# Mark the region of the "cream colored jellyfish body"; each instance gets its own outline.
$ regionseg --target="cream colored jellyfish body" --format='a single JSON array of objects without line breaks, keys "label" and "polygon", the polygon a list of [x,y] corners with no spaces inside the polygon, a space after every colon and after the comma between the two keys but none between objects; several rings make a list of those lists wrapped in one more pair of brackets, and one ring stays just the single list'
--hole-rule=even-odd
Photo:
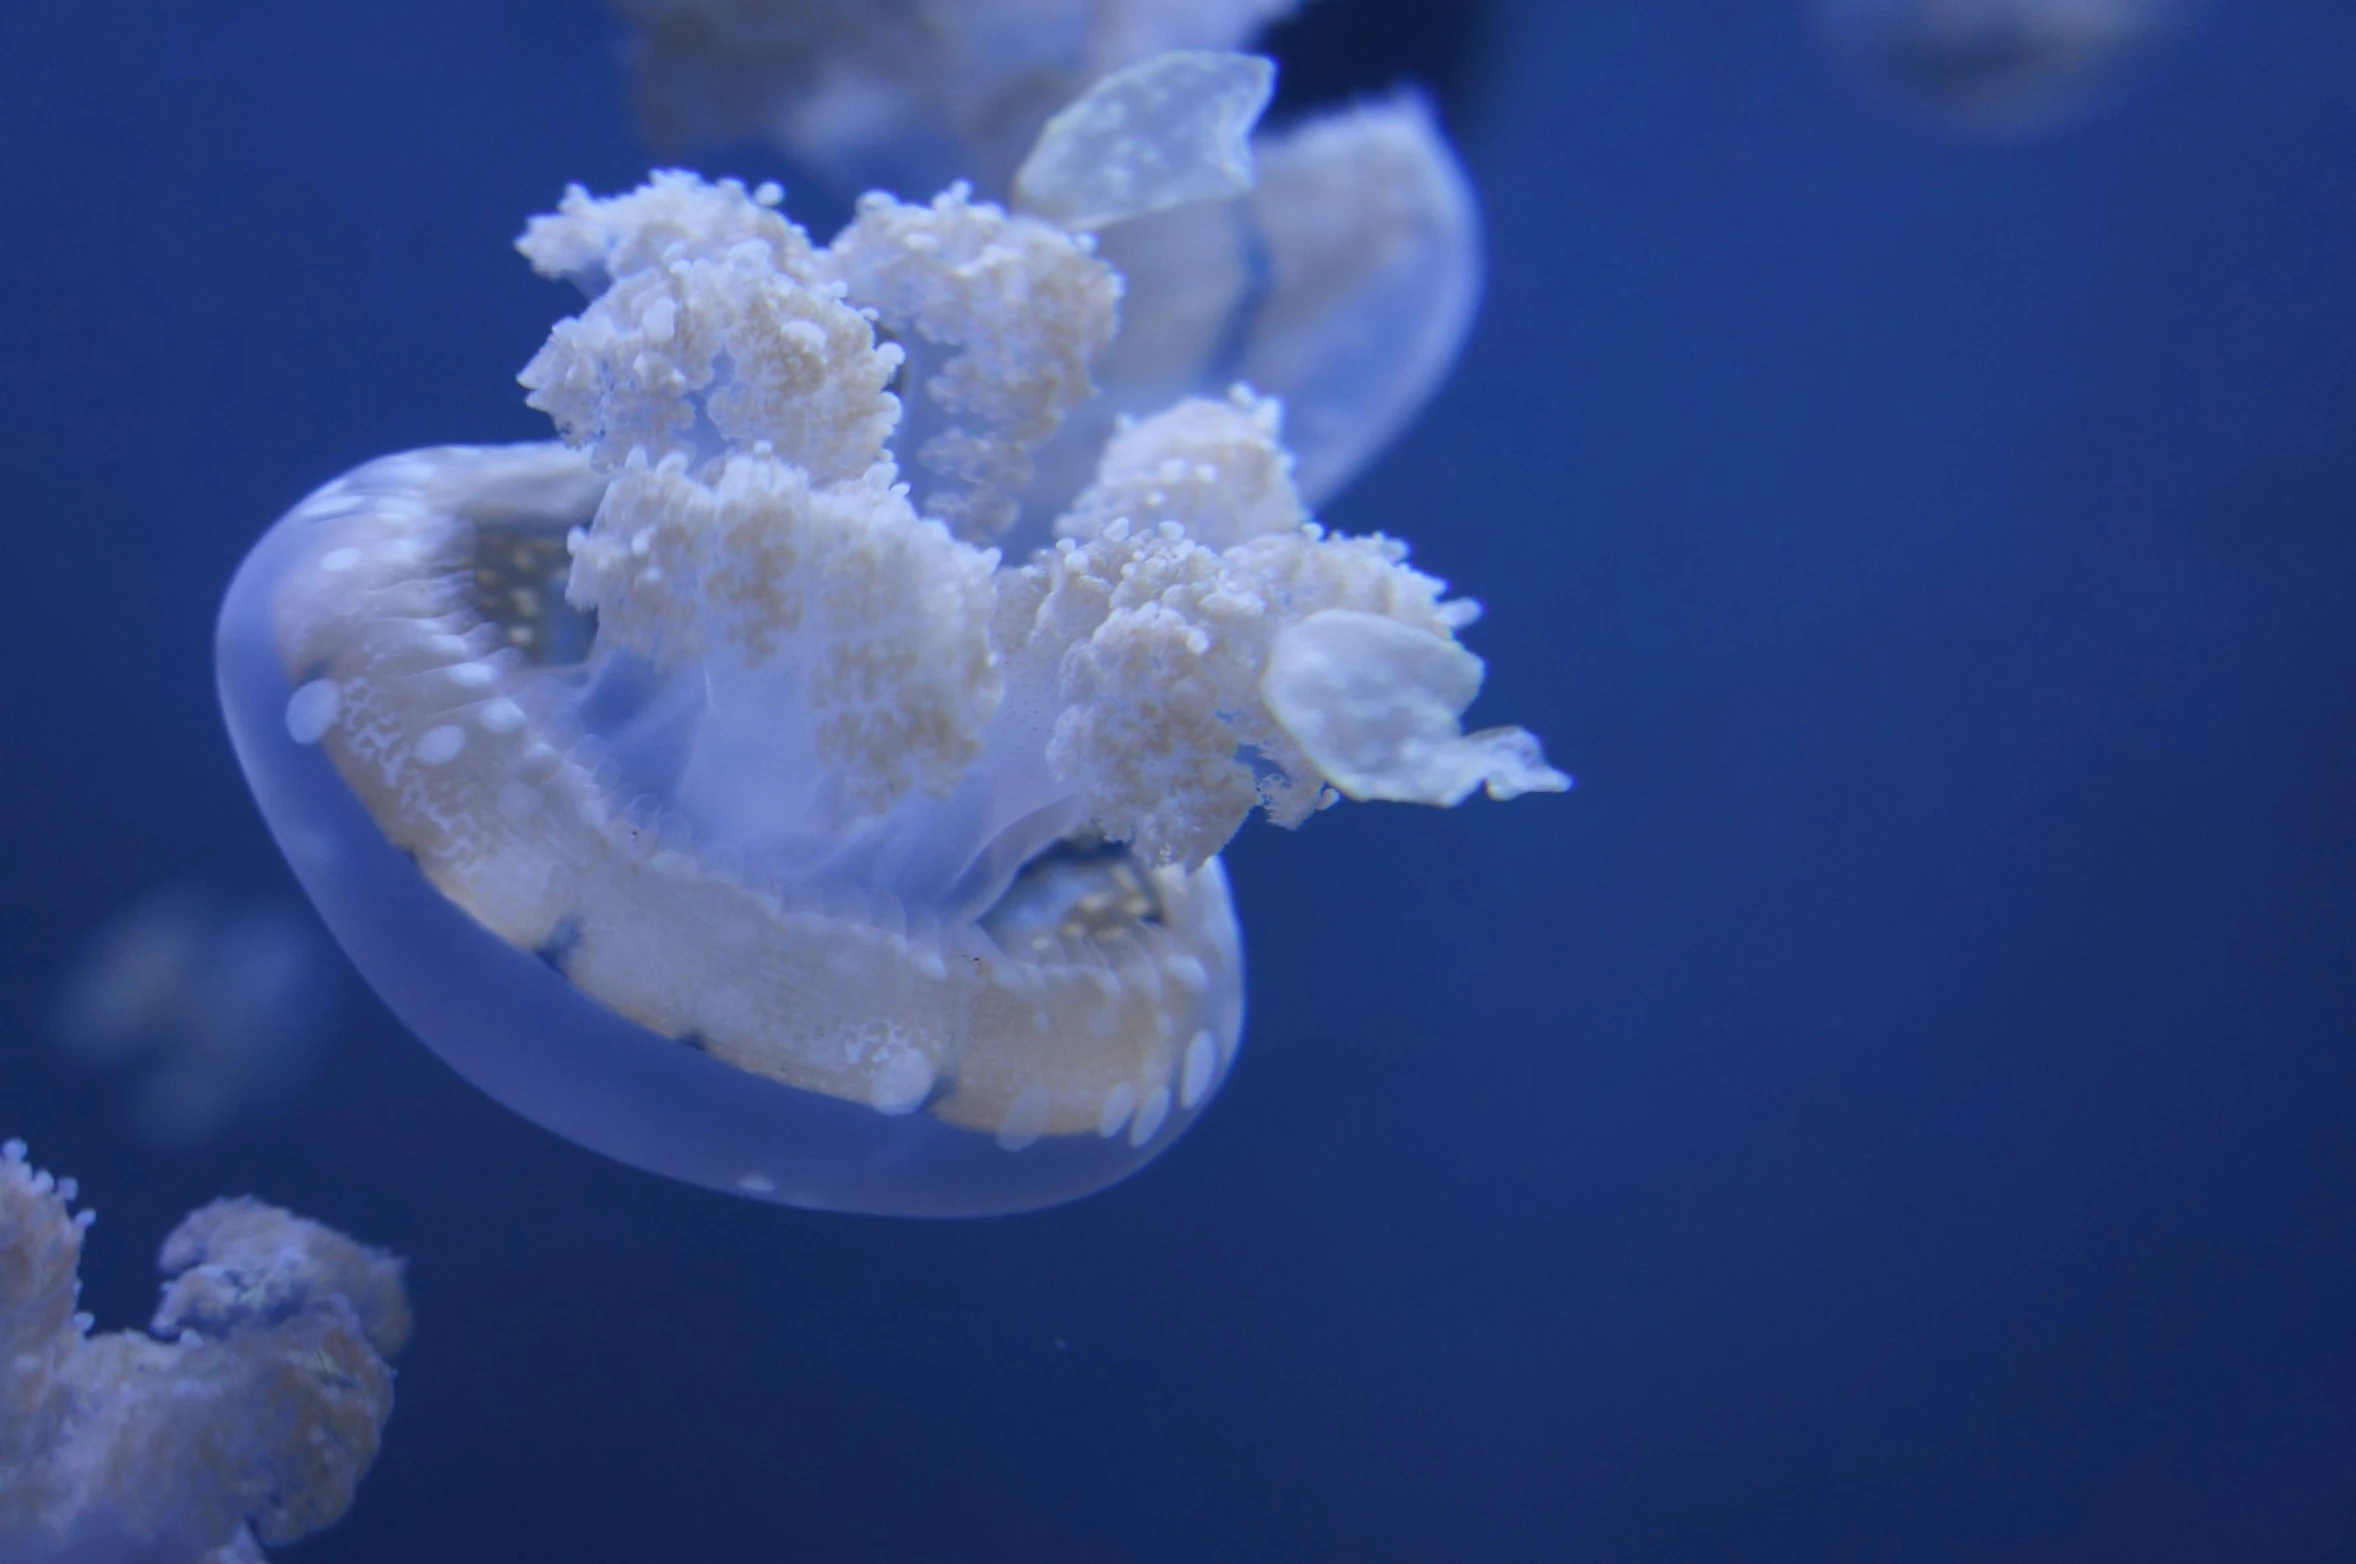
[{"label": "cream colored jellyfish body", "polygon": [[1520,730],[1460,731],[1482,667],[1454,638],[1477,611],[1407,565],[1399,543],[1326,534],[1303,513],[1275,404],[1242,388],[1120,426],[1047,548],[1014,562],[992,541],[1017,529],[1033,456],[1092,395],[1089,367],[1116,338],[1122,280],[1082,233],[949,192],[921,207],[874,195],[823,250],[775,211],[776,193],[670,173],[610,201],[576,190],[520,242],[532,264],[591,293],[522,374],[564,444],[420,451],[370,464],[307,499],[257,547],[223,610],[222,689],[243,760],[290,858],[361,967],[412,1027],[494,1095],[580,1142],[659,1171],[798,1205],[925,1214],[1024,1209],[1099,1188],[1164,1148],[1219,1088],[1241,1036],[1240,950],[1217,853],[1255,807],[1292,826],[1339,795],[1442,803],[1566,786]]}]

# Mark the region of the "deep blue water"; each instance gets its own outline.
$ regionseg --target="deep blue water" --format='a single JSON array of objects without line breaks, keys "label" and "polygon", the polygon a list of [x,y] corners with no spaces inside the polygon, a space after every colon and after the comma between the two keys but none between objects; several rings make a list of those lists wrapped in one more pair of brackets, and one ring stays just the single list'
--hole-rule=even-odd
[{"label": "deep blue water", "polygon": [[1411,536],[1421,561],[1488,603],[1486,719],[1528,723],[1583,784],[1568,800],[1326,813],[1296,837],[1249,827],[1229,854],[1253,960],[1248,1046],[1220,1105],[1174,1152],[1116,1190],[1046,1216],[947,1226],[799,1215],[668,1184],[583,1154],[479,1098],[368,1003],[297,1101],[198,1154],[143,1151],[40,1040],[57,973],[109,912],[168,879],[288,884],[230,758],[209,691],[212,607],[244,546],[302,491],[370,455],[425,442],[537,437],[511,379],[565,303],[507,245],[569,179],[619,189],[646,170],[591,0],[168,0],[84,8],[19,1],[0,13],[0,511],[10,574],[0,626],[0,1127],[82,1180],[99,1212],[87,1297],[108,1324],[145,1317],[154,1242],[193,1203],[249,1190],[410,1254],[419,1319],[384,1457],[345,1526],[294,1555],[318,1561],[1224,1559],[2320,1564],[2356,1557],[2356,189],[2356,10],[2340,0],[2230,0],[2113,112],[2024,146],[1948,141],[1862,109],[1820,56],[1793,0],[1526,0],[1501,5],[1450,100],[1491,220],[1493,291],[1466,363],[1432,414],[1327,519]]}]

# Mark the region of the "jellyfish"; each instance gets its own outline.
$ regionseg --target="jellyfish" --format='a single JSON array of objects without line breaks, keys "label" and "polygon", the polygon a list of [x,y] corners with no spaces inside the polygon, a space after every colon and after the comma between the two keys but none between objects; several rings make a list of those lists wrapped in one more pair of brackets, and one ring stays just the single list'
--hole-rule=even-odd
[{"label": "jellyfish", "polygon": [[1093,370],[1099,393],[1036,463],[1033,512],[1051,518],[1072,501],[1117,416],[1151,414],[1183,395],[1217,396],[1239,379],[1285,402],[1297,486],[1312,507],[1336,497],[1431,399],[1461,350],[1475,317],[1484,266],[1479,209],[1470,183],[1423,95],[1409,88],[1254,132],[1271,93],[1273,70],[1252,78],[1228,51],[1298,9],[1298,0],[615,0],[634,30],[628,50],[642,124],[663,148],[757,138],[845,197],[873,187],[921,194],[958,175],[989,199],[1034,212],[1040,151],[1093,144],[1076,123],[1172,91],[1174,81],[1231,81],[1243,112],[1228,170],[1257,163],[1257,180],[1181,203],[1036,213],[1093,233],[1125,279],[1125,329]]},{"label": "jellyfish", "polygon": [[986,193],[1001,194],[1049,116],[1103,76],[1173,50],[1233,50],[1297,9],[1301,0],[613,0],[613,10],[631,27],[623,50],[639,120],[656,146],[669,150],[741,140],[766,140],[790,158],[797,169],[848,195],[875,188],[923,193],[962,176]]},{"label": "jellyfish", "polygon": [[2134,65],[2191,19],[2193,0],[1814,0],[1818,26],[1828,45],[1869,95],[1902,111],[1969,134],[2003,137],[2033,134],[2070,121],[2100,105]]},{"label": "jellyfish", "polygon": [[211,1139],[241,1118],[284,1100],[317,1061],[339,997],[333,950],[304,907],[281,897],[241,900],[202,882],[187,882],[144,896],[101,929],[61,984],[51,1030],[59,1051],[82,1068],[125,1077],[129,1125],[140,1138],[157,1147],[180,1148]]},{"label": "jellyfish", "polygon": [[[1277,401],[1242,385],[1113,426],[1084,490],[1020,551],[1035,453],[1058,438],[1119,330],[1122,280],[1088,233],[949,189],[923,205],[874,192],[823,248],[780,212],[781,190],[669,171],[610,199],[575,188],[518,241],[531,265],[587,295],[519,377],[561,438],[544,444],[419,450],[370,462],[305,498],[255,546],[226,596],[218,636],[220,697],[261,810],[330,927],[393,1010],[463,1075],[541,1125],[629,1164],[800,1207],[928,1216],[1024,1211],[1097,1190],[1162,1152],[1210,1104],[1234,1065],[1243,1026],[1241,943],[1218,852],[1253,811],[1289,828],[1343,798],[1447,805],[1569,786],[1523,729],[1462,730],[1485,668],[1457,639],[1479,610],[1409,564],[1402,542],[1328,532],[1302,503]],[[1200,172],[1141,153],[1134,198],[1148,204]],[[1137,134],[1199,149],[1219,138],[1141,114]]]},{"label": "jellyfish", "polygon": [[12,1564],[128,1564],[149,1559],[258,1564],[262,1545],[296,1541],[340,1520],[376,1454],[393,1404],[391,1367],[411,1331],[401,1260],[251,1198],[217,1201],[189,1215],[165,1241],[159,1263],[169,1279],[148,1333],[93,1334],[90,1316],[77,1312],[79,1261],[92,1213],[74,1210],[75,1183],[33,1169],[21,1140],[0,1144],[0,1421],[0,1558]]}]

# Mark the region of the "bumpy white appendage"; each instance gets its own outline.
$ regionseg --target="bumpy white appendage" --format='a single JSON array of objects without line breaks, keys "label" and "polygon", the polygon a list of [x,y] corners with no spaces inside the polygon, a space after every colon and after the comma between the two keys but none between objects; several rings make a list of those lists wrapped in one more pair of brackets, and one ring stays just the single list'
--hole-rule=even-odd
[{"label": "bumpy white appendage", "polygon": [[1095,539],[1115,520],[1126,520],[1134,531],[1175,523],[1197,542],[1217,549],[1298,527],[1308,518],[1293,478],[1293,459],[1282,443],[1282,405],[1238,385],[1226,399],[1189,398],[1151,419],[1123,421],[1104,447],[1094,482],[1056,524],[1058,535],[1084,541]]},{"label": "bumpy white appendage", "polygon": [[13,1492],[31,1464],[57,1445],[68,1408],[66,1370],[83,1346],[83,1325],[76,1320],[77,1274],[84,1226],[69,1211],[73,1189],[27,1167],[21,1142],[11,1142],[0,1153],[0,1363],[7,1371],[0,1375],[0,1493]]},{"label": "bumpy white appendage", "polygon": [[688,171],[658,170],[640,189],[610,198],[597,198],[578,184],[568,187],[556,213],[533,216],[516,246],[541,276],[573,281],[593,298],[619,278],[675,260],[715,260],[748,241],[762,246],[775,270],[800,280],[815,281],[812,249],[805,233],[777,212],[784,191],[772,183],[748,193],[739,180],[707,181]]},{"label": "bumpy white appendage", "polygon": [[993,538],[1013,525],[1032,472],[1032,454],[1093,391],[1088,367],[1115,334],[1120,293],[1119,277],[1065,229],[973,200],[961,184],[919,207],[871,193],[822,259],[852,304],[873,311],[882,328],[898,335],[911,354],[911,379],[922,387],[900,445],[942,481],[920,497],[922,508],[971,538]]},{"label": "bumpy white appendage", "polygon": [[[532,406],[550,414],[570,444],[587,448],[600,466],[617,467],[635,451],[704,461],[769,442],[823,482],[857,477],[873,464],[900,411],[887,388],[902,359],[897,346],[877,343],[865,318],[839,300],[839,287],[813,286],[779,265],[780,242],[753,237],[710,256],[685,239],[654,249],[671,228],[669,202],[653,204],[654,234],[629,228],[634,214],[627,198],[577,214],[575,237],[604,228],[605,264],[613,281],[578,317],[562,322],[520,377]],[[522,240],[524,247],[571,262],[588,247],[542,230]],[[737,190],[733,205],[741,211],[771,216]],[[713,226],[725,226],[708,209],[698,214]],[[656,189],[676,195],[677,182]]]},{"label": "bumpy white appendage", "polygon": [[[693,477],[677,455],[654,467],[636,458],[611,486],[590,530],[574,542],[570,600],[599,614],[599,647],[632,652],[664,667],[701,660],[710,708],[701,735],[728,733],[738,742],[694,745],[681,792],[731,803],[726,810],[741,832],[794,815],[796,831],[837,830],[887,809],[914,788],[948,793],[980,750],[978,735],[996,709],[1001,686],[986,640],[994,605],[991,555],[957,543],[939,522],[920,520],[884,465],[851,482],[815,486],[805,471],[772,457],[732,456],[710,484]],[[816,791],[838,796],[848,811],[831,821]]]},{"label": "bumpy white appendage", "polygon": [[250,1201],[218,1202],[191,1215],[166,1242],[160,1261],[171,1280],[148,1335],[89,1336],[89,1318],[75,1313],[78,1262],[89,1215],[72,1213],[73,1185],[29,1168],[20,1141],[0,1147],[0,1556],[15,1564],[82,1564],[123,1559],[255,1560],[261,1543],[293,1542],[340,1519],[376,1453],[393,1398],[388,1364],[410,1332],[399,1261],[290,1214]]},{"label": "bumpy white appendage", "polygon": [[[1297,826],[1319,805],[1328,784],[1351,795],[1452,804],[1494,774],[1497,794],[1566,787],[1519,730],[1464,739],[1456,721],[1480,684],[1481,664],[1452,639],[1479,611],[1469,602],[1442,600],[1446,585],[1405,565],[1406,548],[1392,539],[1333,537],[1311,523],[1272,530],[1291,502],[1268,408],[1241,396],[1226,406],[1191,402],[1125,430],[1062,530],[1082,534],[1003,581],[998,634],[1008,665],[1008,705],[1021,709],[1035,700],[1026,687],[1053,677],[1058,708],[1047,755],[1057,774],[1081,787],[1091,826],[1155,863],[1196,863],[1217,852],[1258,804],[1280,825]],[[1311,678],[1302,671],[1303,647],[1364,651],[1370,665],[1356,678]],[[1303,627],[1346,609],[1344,624],[1383,627],[1354,641]],[[1388,712],[1368,692],[1405,678]],[[1289,640],[1294,653],[1272,684],[1269,672]],[[1232,472],[1232,485],[1203,480]]]},{"label": "bumpy white appendage", "polygon": [[877,187],[908,194],[937,189],[956,177],[973,178],[984,191],[1000,195],[1046,119],[1100,77],[1166,51],[1233,49],[1296,8],[1300,0],[1100,0],[1042,5],[1038,0],[615,0],[615,9],[637,28],[629,53],[641,121],[666,146],[763,138],[846,197]]}]

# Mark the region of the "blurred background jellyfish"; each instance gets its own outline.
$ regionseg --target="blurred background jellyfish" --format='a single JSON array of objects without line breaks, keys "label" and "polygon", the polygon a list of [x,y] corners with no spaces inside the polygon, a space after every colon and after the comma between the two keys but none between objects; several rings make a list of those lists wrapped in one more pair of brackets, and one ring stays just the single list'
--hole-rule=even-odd
[{"label": "blurred background jellyfish", "polygon": [[2185,28],[2196,0],[1813,0],[1817,26],[1831,51],[1868,97],[1893,111],[1968,134],[1998,138],[2031,135],[2078,119],[2103,107],[2157,46]]},{"label": "blurred background jellyfish", "polygon": [[1235,49],[1299,6],[1299,0],[744,0],[614,0],[614,10],[633,27],[624,51],[641,123],[651,141],[667,154],[733,141],[767,141],[804,173],[846,197],[873,188],[923,194],[963,177],[988,194],[1002,193],[1048,117],[1104,75],[1167,51]]},{"label": "blurred background jellyfish", "polygon": [[[1218,395],[1238,380],[1284,402],[1296,481],[1310,505],[1331,500],[1418,413],[1452,368],[1477,311],[1483,268],[1479,204],[1425,97],[1406,88],[1252,135],[1257,184],[1123,212],[1046,214],[1094,234],[1125,280],[1123,334],[1094,369],[1100,394],[1072,413],[1064,439],[1039,453],[1033,477],[1036,511],[1051,516],[1075,496],[1115,418],[1152,412],[1181,395]],[[1122,101],[1140,90],[1134,73],[1166,55],[1231,50],[1298,9],[1298,0],[615,0],[634,28],[627,54],[648,139],[666,151],[752,139],[769,143],[795,168],[845,199],[876,188],[917,196],[962,178],[984,196],[1029,210],[1019,171],[1054,115],[1100,84]],[[1241,126],[1248,135],[1268,97],[1265,86]]]},{"label": "blurred background jellyfish", "polygon": [[[670,171],[608,199],[575,186],[517,242],[534,269],[587,295],[519,376],[562,443],[421,450],[372,461],[312,494],[256,544],[221,609],[217,672],[234,743],[265,816],[328,924],[397,1014],[471,1080],[541,1124],[624,1161],[713,1187],[809,1207],[930,1216],[1018,1211],[1086,1195],[1160,1155],[1210,1103],[1235,1060],[1244,1021],[1240,940],[1218,853],[1255,811],[1289,828],[1345,798],[1445,806],[1569,787],[1521,728],[1463,729],[1486,667],[1458,638],[1480,609],[1407,564],[1402,542],[1330,533],[1310,518],[1278,399],[1244,384],[1096,425],[1077,420],[1126,326],[1155,331],[1097,234],[1114,225],[1257,195],[1251,127],[1268,95],[1267,60],[1183,51],[1114,74],[1050,120],[1018,178],[1017,211],[979,200],[960,182],[921,206],[875,191],[824,247],[781,213],[782,190]],[[1042,502],[1036,473],[1059,441],[1086,457],[1069,505]]]},{"label": "blurred background jellyfish", "polygon": [[341,963],[310,910],[288,897],[239,898],[216,886],[193,882],[166,887],[136,902],[95,934],[59,987],[50,1027],[55,1046],[77,1066],[121,1079],[130,1128],[150,1145],[178,1149],[211,1139],[240,1119],[288,1098],[313,1069],[327,1041],[343,987]]},{"label": "blurred background jellyfish", "polygon": [[7,1564],[260,1564],[262,1544],[290,1543],[333,1524],[346,1513],[378,1451],[393,1402],[393,1358],[412,1329],[401,1260],[283,1210],[249,1199],[219,1200],[190,1214],[164,1242],[158,1262],[168,1279],[148,1331],[92,1335],[93,1319],[79,1310],[80,1264],[93,1213],[75,1210],[76,1184],[32,1168],[23,1141],[0,1143],[0,1557]]}]

